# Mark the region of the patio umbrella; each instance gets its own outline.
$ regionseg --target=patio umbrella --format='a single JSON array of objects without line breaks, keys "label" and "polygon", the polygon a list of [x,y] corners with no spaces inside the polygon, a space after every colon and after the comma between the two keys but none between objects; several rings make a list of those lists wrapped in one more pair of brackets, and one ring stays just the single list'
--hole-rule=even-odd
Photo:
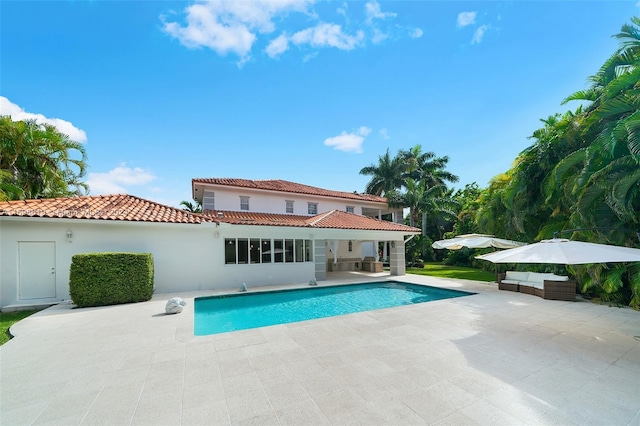
[{"label": "patio umbrella", "polygon": [[487,260],[494,263],[537,263],[573,265],[599,263],[628,262],[640,262],[640,249],[609,245],[584,242],[565,239],[551,239],[515,248],[476,256],[477,259]]},{"label": "patio umbrella", "polygon": [[525,245],[525,243],[518,242],[494,237],[493,235],[479,234],[466,234],[464,235],[460,235],[450,239],[440,240],[433,243],[432,247],[436,249],[441,249],[458,250],[464,247],[471,248],[485,248],[492,247],[504,249],[516,247]]}]

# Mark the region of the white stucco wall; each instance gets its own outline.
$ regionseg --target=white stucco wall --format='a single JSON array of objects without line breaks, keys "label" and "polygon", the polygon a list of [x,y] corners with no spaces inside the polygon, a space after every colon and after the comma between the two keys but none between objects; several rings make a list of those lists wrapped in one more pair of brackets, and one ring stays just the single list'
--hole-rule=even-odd
[{"label": "white stucco wall", "polygon": [[[2,219],[0,225],[0,306],[31,303],[48,303],[69,299],[68,282],[72,255],[80,253],[117,251],[153,253],[155,274],[155,293],[169,293],[198,290],[239,288],[242,283],[254,286],[308,282],[314,275],[314,262],[235,265],[224,265],[224,241],[225,237],[309,238],[309,234],[277,232],[273,227],[263,232],[256,229],[241,231],[246,227],[218,228],[214,224],[188,225],[76,220],[20,219]],[[18,246],[20,241],[55,242],[56,293],[54,298],[22,300],[18,299]],[[71,242],[67,242],[66,231],[71,231],[73,235]]]},{"label": "white stucco wall", "polygon": [[[243,282],[249,287],[258,286],[306,283],[316,276],[324,280],[323,271],[316,275],[316,266],[323,261],[313,254],[310,262],[250,264],[225,264],[224,247],[225,238],[300,239],[310,241],[314,245],[314,241],[332,239],[341,240],[339,257],[360,257],[360,241],[387,240],[402,241],[402,233],[375,231],[298,228],[294,227],[215,224],[162,224],[130,222],[66,219],[16,218],[0,218],[0,307],[19,304],[51,303],[69,299],[68,282],[72,255],[80,253],[123,251],[153,253],[155,274],[155,293],[168,294],[189,291],[239,288]],[[19,300],[18,292],[19,282],[18,247],[20,242],[55,242],[55,298]],[[348,253],[348,240],[353,240],[353,251]],[[66,239],[67,230],[72,232],[71,243]]]},{"label": "white stucco wall", "polygon": [[[213,239],[212,231],[197,225],[178,225],[120,222],[76,220],[56,221],[44,219],[38,220],[2,219],[0,223],[0,306],[24,303],[48,302],[69,299],[68,287],[69,271],[72,256],[79,253],[116,251],[152,253],[154,258],[155,276],[155,293],[165,293],[190,290],[211,289],[216,287],[216,262],[211,261],[222,254],[222,247],[211,243]],[[55,242],[56,284],[56,295],[53,300],[49,299],[22,301],[18,300],[18,243],[28,241]],[[73,235],[71,242],[67,241],[66,234],[69,229]]]},{"label": "white stucco wall", "polygon": [[286,214],[286,200],[293,200],[294,214],[299,215],[308,215],[308,202],[318,203],[318,213],[334,210],[346,211],[346,206],[353,206],[355,214],[363,215],[363,209],[379,210],[384,214],[395,211],[401,216],[401,209],[390,210],[386,203],[368,202],[355,200],[326,197],[310,196],[302,194],[286,193],[272,193],[268,191],[258,191],[249,189],[232,187],[232,188],[215,187],[206,189],[215,193],[215,210],[240,211],[240,196],[249,196],[249,211],[269,213]]}]

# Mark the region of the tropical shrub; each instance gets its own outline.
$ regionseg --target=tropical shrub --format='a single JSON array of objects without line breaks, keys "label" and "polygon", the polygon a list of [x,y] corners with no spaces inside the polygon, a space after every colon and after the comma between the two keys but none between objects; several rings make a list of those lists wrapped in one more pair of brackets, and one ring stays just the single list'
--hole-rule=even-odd
[{"label": "tropical shrub", "polygon": [[[532,145],[519,154],[510,170],[493,178],[488,188],[482,192],[475,220],[480,231],[519,241],[532,241],[550,238],[557,232],[563,232],[562,237],[590,242],[640,248],[636,233],[640,224],[640,18],[635,17],[615,35],[621,45],[590,79],[590,86],[567,97],[564,102],[579,101],[580,105],[573,111],[553,115],[541,121],[544,126],[532,133]],[[626,304],[640,310],[640,268],[637,263],[610,265],[587,265],[571,269],[578,282],[580,291],[585,295],[615,304]]]},{"label": "tropical shrub", "polygon": [[146,301],[150,299],[153,293],[154,285],[154,267],[152,254],[148,253],[88,253],[73,255],[70,270],[70,277],[69,288],[72,301],[79,307],[101,306]]}]

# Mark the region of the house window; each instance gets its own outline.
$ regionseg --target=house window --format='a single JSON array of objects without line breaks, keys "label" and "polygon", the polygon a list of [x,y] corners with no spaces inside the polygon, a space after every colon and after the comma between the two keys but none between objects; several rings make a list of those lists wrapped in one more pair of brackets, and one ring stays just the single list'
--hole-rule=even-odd
[{"label": "house window", "polygon": [[293,207],[294,202],[290,200],[286,200],[286,213],[294,213],[294,205]]},{"label": "house window", "polygon": [[316,203],[308,203],[308,214],[313,215],[319,214],[318,213],[318,204]]},{"label": "house window", "polygon": [[283,263],[284,261],[284,251],[283,240],[274,240],[274,262],[277,263]]},{"label": "house window", "polygon": [[240,196],[240,210],[247,211],[249,210],[249,197],[247,196]]},{"label": "house window", "polygon": [[355,207],[353,206],[346,206],[346,212],[350,213],[354,213]]},{"label": "house window", "polygon": [[261,249],[260,240],[258,239],[250,239],[250,263],[254,264],[255,263],[260,263],[260,247]]},{"label": "house window", "polygon": [[310,258],[312,257],[311,252],[311,240],[305,240],[305,262],[309,262],[313,259]]},{"label": "house window", "polygon": [[272,261],[272,251],[271,246],[272,248],[271,240],[269,239],[262,239],[261,242],[261,257],[262,263],[271,263]]},{"label": "house window", "polygon": [[294,240],[290,239],[286,239],[285,242],[285,262],[289,263],[290,262],[294,262]]},{"label": "house window", "polygon": [[304,240],[300,240],[296,239],[295,242],[295,262],[304,262]]},{"label": "house window", "polygon": [[211,191],[204,191],[203,198],[203,202],[202,204],[203,210],[215,210],[215,193]]},{"label": "house window", "polygon": [[248,254],[249,246],[248,239],[244,238],[240,238],[238,239],[237,240],[237,245],[238,251],[237,249],[238,257],[238,264],[247,264],[248,262]]},{"label": "house window", "polygon": [[225,263],[228,264],[236,264],[236,240],[234,239],[225,239]]}]

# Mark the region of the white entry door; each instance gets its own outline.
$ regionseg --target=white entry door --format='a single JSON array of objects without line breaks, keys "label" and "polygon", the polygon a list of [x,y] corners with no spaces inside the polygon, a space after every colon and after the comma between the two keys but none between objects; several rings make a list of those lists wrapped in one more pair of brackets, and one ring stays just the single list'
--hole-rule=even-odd
[{"label": "white entry door", "polygon": [[56,297],[55,245],[55,242],[19,242],[19,297],[20,300],[33,299],[52,298]]}]

